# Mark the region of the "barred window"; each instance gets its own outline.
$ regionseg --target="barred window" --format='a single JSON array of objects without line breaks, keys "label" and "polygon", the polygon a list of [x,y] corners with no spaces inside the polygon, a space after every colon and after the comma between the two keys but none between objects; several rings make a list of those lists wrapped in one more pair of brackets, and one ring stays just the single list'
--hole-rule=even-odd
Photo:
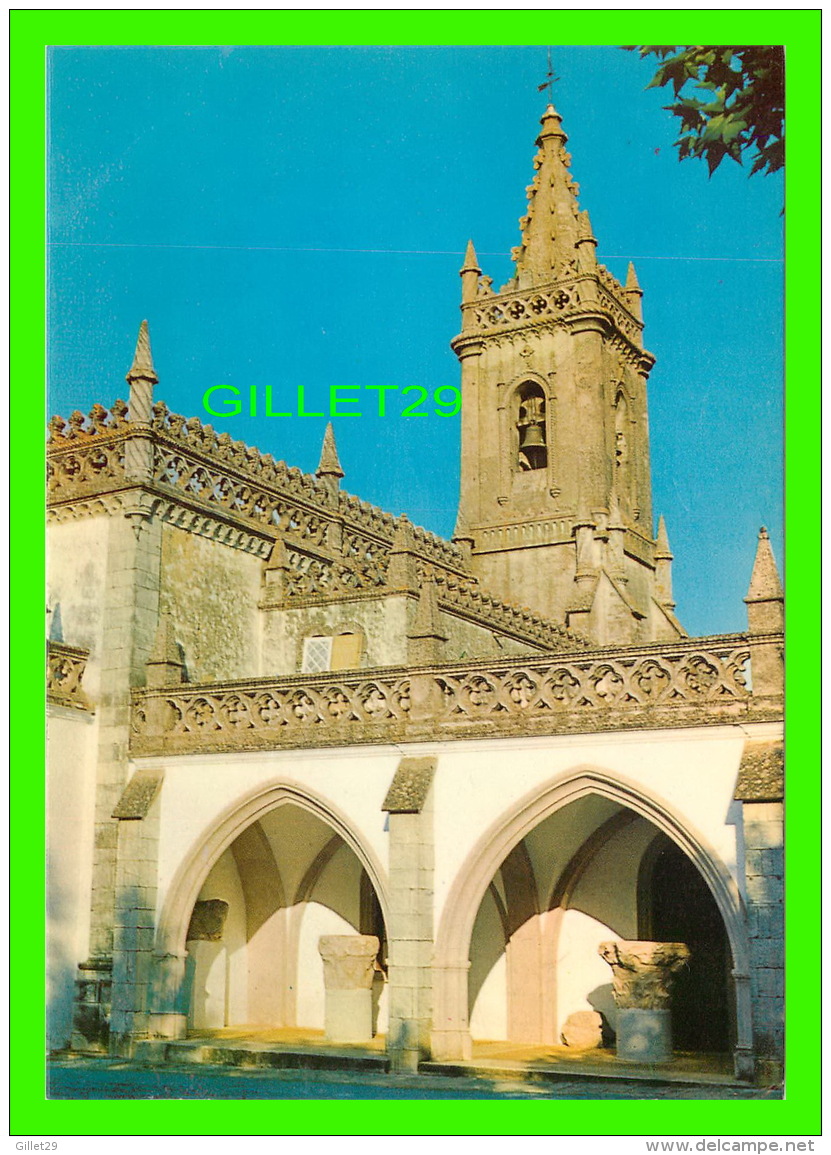
[{"label": "barred window", "polygon": [[352,669],[360,666],[363,652],[363,634],[345,632],[335,636],[313,636],[306,638],[304,642],[301,672],[306,673]]},{"label": "barred window", "polygon": [[305,639],[304,643],[301,673],[313,673],[325,671],[331,669],[332,643],[332,637],[314,636]]}]

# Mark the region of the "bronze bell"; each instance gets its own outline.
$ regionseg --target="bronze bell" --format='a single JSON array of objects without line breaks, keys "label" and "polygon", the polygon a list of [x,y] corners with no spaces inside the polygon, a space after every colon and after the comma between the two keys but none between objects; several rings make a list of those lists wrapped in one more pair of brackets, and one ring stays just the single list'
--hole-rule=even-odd
[{"label": "bronze bell", "polygon": [[527,425],[521,429],[520,440],[520,449],[525,450],[531,448],[544,448],[545,442],[541,426],[535,423]]}]

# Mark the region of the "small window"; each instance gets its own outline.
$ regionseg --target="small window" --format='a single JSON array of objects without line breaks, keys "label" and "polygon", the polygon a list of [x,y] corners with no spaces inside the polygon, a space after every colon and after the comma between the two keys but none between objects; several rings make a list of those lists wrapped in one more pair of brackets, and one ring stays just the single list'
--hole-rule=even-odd
[{"label": "small window", "polygon": [[301,672],[308,673],[353,669],[360,666],[363,652],[363,634],[345,632],[335,636],[314,636],[306,638],[304,642]]},{"label": "small window", "polygon": [[306,673],[322,672],[331,669],[332,637],[314,636],[305,639],[304,644],[301,672]]}]

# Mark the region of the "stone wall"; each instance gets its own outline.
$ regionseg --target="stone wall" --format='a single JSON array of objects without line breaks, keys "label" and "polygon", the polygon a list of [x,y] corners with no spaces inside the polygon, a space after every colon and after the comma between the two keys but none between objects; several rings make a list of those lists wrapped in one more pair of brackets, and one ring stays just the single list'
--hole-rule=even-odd
[{"label": "stone wall", "polygon": [[172,526],[165,526],[162,553],[162,608],[171,613],[176,640],[183,646],[189,681],[221,680],[257,676],[260,666],[260,621],[257,607],[261,589],[261,561],[255,556]]}]

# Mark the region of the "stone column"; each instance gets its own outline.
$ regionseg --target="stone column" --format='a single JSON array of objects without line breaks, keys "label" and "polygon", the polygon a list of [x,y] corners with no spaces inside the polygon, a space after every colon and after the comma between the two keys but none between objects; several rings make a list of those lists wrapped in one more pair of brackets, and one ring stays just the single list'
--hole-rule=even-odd
[{"label": "stone column", "polygon": [[[752,1008],[752,1051],[755,1056],[755,1076],[762,1084],[781,1081],[784,1064],[784,805],[784,754],[781,740],[747,740],[740,765],[735,796],[742,804],[745,892],[749,936],[749,981],[744,984]],[[743,1048],[748,1059],[749,1040],[745,1039]]]},{"label": "stone column", "polygon": [[691,953],[685,944],[636,941],[615,941],[599,944],[599,954],[612,967],[614,996],[618,1011],[617,1038],[617,1058],[653,1064],[669,1061],[672,1057],[670,1007],[673,975],[685,965]]},{"label": "stone column", "polygon": [[389,815],[389,907],[388,914],[389,1022],[387,1045],[392,1070],[416,1071],[420,1060],[429,1056],[433,1015],[432,996],[434,835],[431,788],[436,769],[436,758],[403,758],[399,764],[382,807]]},{"label": "stone column", "polygon": [[783,837],[784,819],[782,802],[758,802],[744,801],[743,806],[743,821],[745,845],[745,875],[750,946],[750,984],[753,1020],[753,1039],[758,1082],[775,1083],[781,1080],[784,1067],[784,867]]},{"label": "stone column", "polygon": [[372,1041],[372,986],[375,960],[381,943],[375,935],[327,935],[320,938],[318,948],[324,964],[325,1008],[325,1029],[327,1041],[357,1043]]}]

